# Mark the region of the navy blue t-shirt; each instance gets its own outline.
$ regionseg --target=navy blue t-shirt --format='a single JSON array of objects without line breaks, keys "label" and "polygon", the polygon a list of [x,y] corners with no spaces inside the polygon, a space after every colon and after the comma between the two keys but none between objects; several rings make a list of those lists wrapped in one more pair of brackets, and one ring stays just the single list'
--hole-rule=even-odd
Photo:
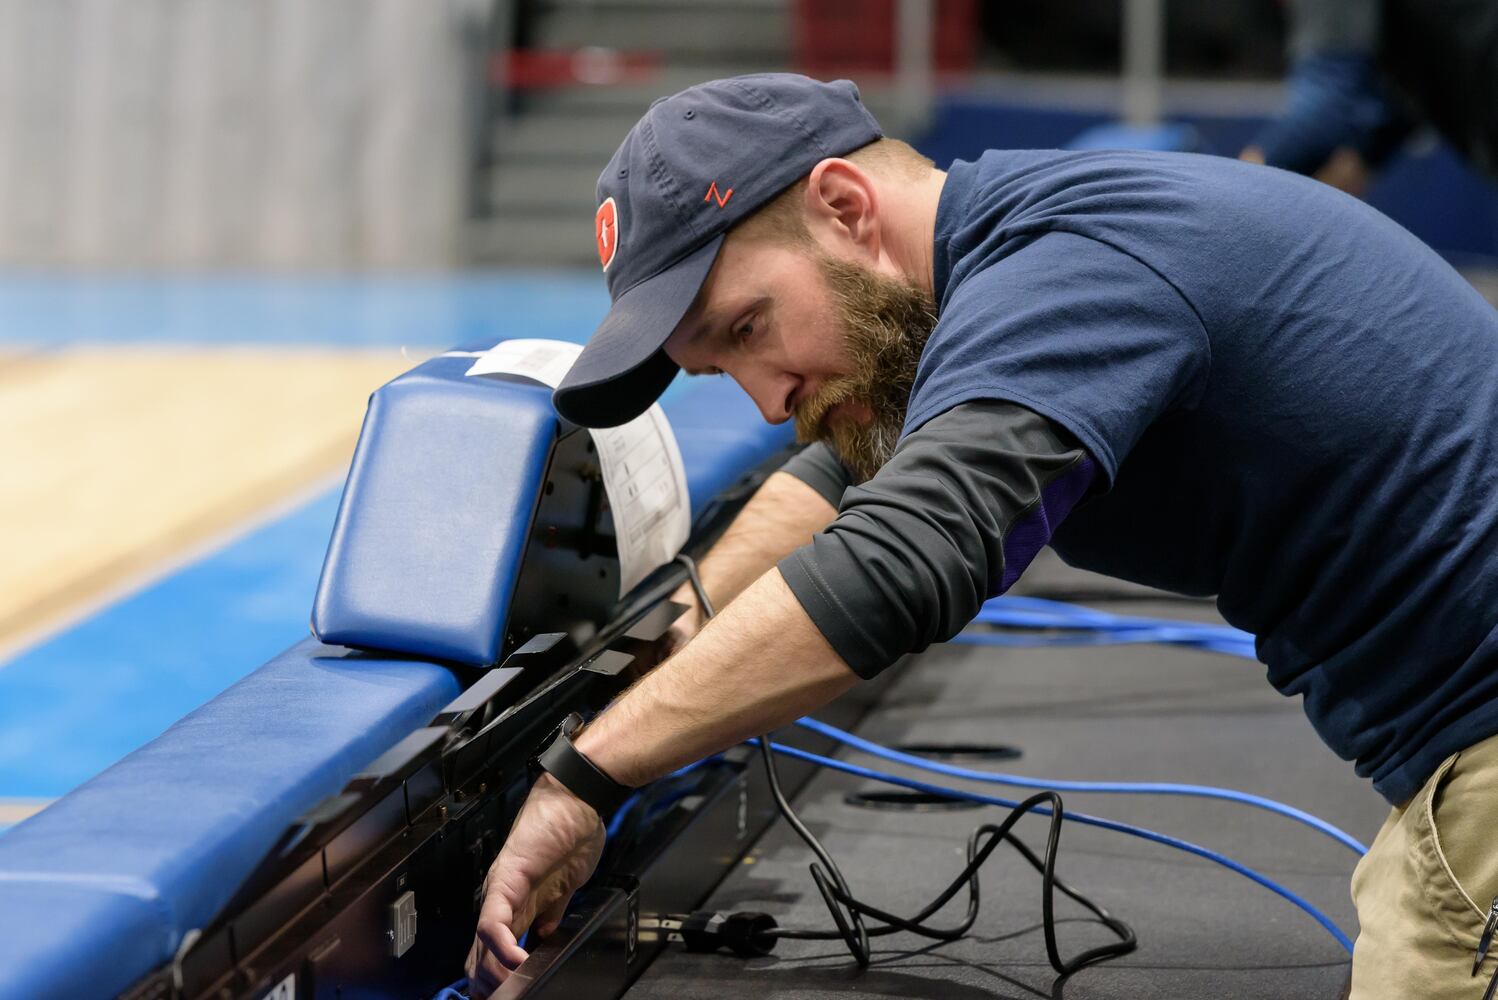
[{"label": "navy blue t-shirt", "polygon": [[1411,797],[1444,757],[1498,731],[1498,313],[1430,249],[1379,212],[1322,184],[1288,173],[1222,158],[1126,152],[995,151],[951,167],[936,220],[934,275],[940,314],[912,392],[905,432],[968,399],[1000,399],[1022,404],[1061,424],[1081,441],[1102,469],[1100,493],[1078,506],[1053,535],[1053,547],[1070,564],[1187,594],[1213,595],[1228,622],[1254,633],[1270,681],[1285,695],[1298,695],[1321,737],[1395,804]]}]

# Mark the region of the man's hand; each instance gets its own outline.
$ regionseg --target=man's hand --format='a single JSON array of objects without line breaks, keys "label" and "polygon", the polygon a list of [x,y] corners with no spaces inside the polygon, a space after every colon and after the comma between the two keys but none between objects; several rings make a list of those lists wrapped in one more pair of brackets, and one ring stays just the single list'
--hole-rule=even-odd
[{"label": "man's hand", "polygon": [[[576,749],[607,775],[628,787],[640,787],[679,767],[786,724],[818,708],[852,687],[859,680],[825,639],[774,568],[731,603],[677,655],[641,679],[573,737]],[[517,941],[532,924],[544,936],[560,923],[567,901],[595,870],[604,845],[604,829],[596,812],[546,774],[533,788],[487,878],[477,933],[466,967],[474,996],[487,997],[526,956]]]},{"label": "man's hand", "polygon": [[598,863],[604,844],[604,827],[597,813],[548,774],[542,774],[526,799],[500,853],[488,872],[477,930],[466,965],[471,997],[486,998],[528,955],[517,942],[532,925],[542,938],[555,930],[573,893],[590,877]]}]

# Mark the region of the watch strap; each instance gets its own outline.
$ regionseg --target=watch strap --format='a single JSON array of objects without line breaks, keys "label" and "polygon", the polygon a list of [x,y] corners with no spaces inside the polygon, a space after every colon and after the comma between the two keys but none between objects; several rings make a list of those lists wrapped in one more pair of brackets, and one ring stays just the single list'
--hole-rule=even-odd
[{"label": "watch strap", "polygon": [[570,738],[582,725],[581,715],[574,713],[565,719],[548,745],[541,750],[536,759],[537,766],[551,775],[572,793],[589,805],[606,821],[635,790],[613,780],[575,747]]}]

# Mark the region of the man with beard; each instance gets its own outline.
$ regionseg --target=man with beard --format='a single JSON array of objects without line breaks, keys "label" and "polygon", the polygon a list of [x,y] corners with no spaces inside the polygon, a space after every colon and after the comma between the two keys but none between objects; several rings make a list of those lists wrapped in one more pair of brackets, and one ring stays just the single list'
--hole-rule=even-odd
[{"label": "man with beard", "polygon": [[994,151],[944,172],[880,131],[850,85],[777,74],[709,82],[653,104],[600,176],[595,236],[614,305],[554,397],[560,413],[583,426],[616,425],[644,411],[679,370],[732,376],[773,423],[792,419],[811,446],[768,481],[702,564],[705,586],[721,614],[578,733],[559,737],[491,872],[468,966],[474,990],[484,996],[525,956],[516,941],[529,926],[546,935],[599,859],[605,815],[635,786],[808,713],[901,657],[959,632],[988,597],[1005,590],[1047,541],[1071,564],[1187,594],[1214,595],[1226,620],[1254,632],[1272,684],[1302,701],[1317,732],[1395,807],[1353,880],[1361,930],[1352,979],[1355,998],[1464,995],[1487,901],[1498,891],[1498,855],[1484,847],[1498,766],[1498,402],[1498,313],[1428,248],[1371,208],[1308,178],[1223,158],[1118,152]]}]

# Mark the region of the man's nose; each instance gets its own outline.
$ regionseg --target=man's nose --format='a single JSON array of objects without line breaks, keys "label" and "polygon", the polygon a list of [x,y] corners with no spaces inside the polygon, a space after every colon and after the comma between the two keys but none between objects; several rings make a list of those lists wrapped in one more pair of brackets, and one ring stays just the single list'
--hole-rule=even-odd
[{"label": "man's nose", "polygon": [[740,384],[754,401],[766,422],[772,424],[781,424],[793,416],[793,403],[798,382],[795,376],[787,372],[746,372],[738,377]]}]

